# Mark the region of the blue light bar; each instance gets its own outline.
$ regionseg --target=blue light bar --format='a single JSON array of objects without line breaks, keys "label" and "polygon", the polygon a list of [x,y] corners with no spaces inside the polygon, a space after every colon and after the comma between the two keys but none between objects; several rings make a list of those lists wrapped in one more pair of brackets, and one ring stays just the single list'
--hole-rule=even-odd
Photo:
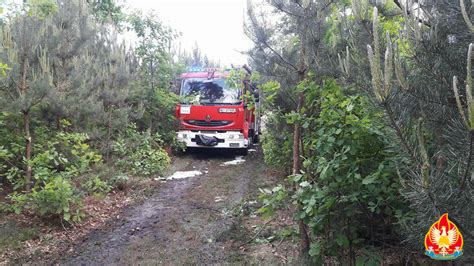
[{"label": "blue light bar", "polygon": [[196,67],[192,67],[188,68],[188,72],[203,72],[203,69],[201,67],[195,66]]}]

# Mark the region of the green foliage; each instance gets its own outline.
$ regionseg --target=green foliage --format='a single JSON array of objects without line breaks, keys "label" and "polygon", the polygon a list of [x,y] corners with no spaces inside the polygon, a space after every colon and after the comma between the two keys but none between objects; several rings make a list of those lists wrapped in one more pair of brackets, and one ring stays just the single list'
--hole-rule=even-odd
[{"label": "green foliage", "polygon": [[[407,222],[410,218],[409,210],[399,192],[401,185],[398,179],[394,158],[395,154],[390,148],[384,126],[381,122],[382,114],[370,108],[366,99],[361,96],[346,96],[338,85],[333,80],[325,80],[322,88],[307,80],[299,85],[306,89],[306,116],[290,112],[286,117],[287,123],[300,122],[305,132],[303,139],[305,150],[303,165],[304,173],[290,176],[290,182],[298,188],[291,196],[299,208],[296,218],[301,219],[311,228],[312,234],[319,236],[317,241],[311,244],[310,254],[318,261],[325,257],[344,258],[345,251],[363,247],[375,239],[396,237],[396,224]],[[291,146],[282,141],[276,142],[274,133],[265,135],[263,147],[266,160],[275,164],[284,164],[291,156]],[[265,204],[259,211],[265,215],[271,215],[276,208],[287,202],[287,189],[279,186],[272,190],[263,190],[261,198]],[[313,113],[308,110],[319,110]],[[281,153],[284,149],[286,154]]]},{"label": "green foliage", "polygon": [[73,184],[67,179],[60,176],[52,178],[41,188],[34,188],[28,196],[28,207],[42,215],[57,215],[66,221],[79,222],[84,216],[80,209],[82,203],[80,198],[76,193]]},{"label": "green foliage", "polygon": [[136,34],[138,41],[138,45],[135,50],[135,54],[140,64],[137,69],[137,75],[139,78],[135,83],[130,94],[133,105],[143,108],[142,115],[133,120],[141,131],[149,130],[152,133],[159,133],[167,143],[173,143],[174,139],[174,132],[177,125],[174,113],[176,104],[179,102],[179,97],[171,91],[172,85],[178,75],[178,71],[182,70],[182,66],[173,62],[169,45],[177,36],[174,30],[162,23],[153,13],[145,14],[135,11],[127,16],[128,29]]},{"label": "green foliage", "polygon": [[0,74],[5,77],[7,75],[6,71],[9,70],[11,70],[11,68],[9,68],[7,64],[1,63],[0,64]]},{"label": "green foliage", "polygon": [[28,15],[31,16],[38,17],[43,19],[52,15],[58,10],[57,5],[54,0],[27,0],[26,3],[25,7],[28,11]]},{"label": "green foliage", "polygon": [[288,192],[284,186],[279,185],[271,189],[264,189],[260,188],[259,190],[260,192],[259,199],[264,205],[258,209],[257,213],[261,214],[265,219],[274,215],[276,209],[280,209],[286,203],[285,201],[288,197]]},{"label": "green foliage", "polygon": [[318,117],[308,118],[317,130],[309,132],[304,136],[304,142],[310,153],[303,162],[306,173],[292,178],[293,182],[299,184],[299,188],[294,197],[302,208],[297,218],[304,219],[316,235],[327,235],[312,248],[312,254],[319,257],[328,256],[338,257],[341,250],[357,247],[370,240],[368,232],[379,232],[379,237],[388,237],[395,232],[391,229],[397,221],[395,216],[401,213],[406,214],[408,210],[398,191],[401,187],[393,160],[394,154],[388,149],[389,145],[382,125],[377,122],[382,116],[369,109],[366,100],[360,96],[344,96],[339,86],[333,81],[326,81],[319,95],[320,111]]},{"label": "green foliage", "polygon": [[107,194],[111,189],[111,187],[108,183],[108,182],[103,181],[99,176],[95,175],[86,180],[86,181],[82,186],[86,192],[87,191],[90,194],[98,196],[103,196]]},{"label": "green foliage", "polygon": [[[48,129],[39,127],[35,132],[38,136],[38,143],[35,144],[36,153],[32,156],[31,160],[25,163],[31,165],[33,172],[33,180],[36,186],[47,184],[52,177],[59,175],[66,178],[71,178],[90,170],[91,166],[102,161],[102,156],[96,152],[92,150],[86,142],[88,138],[87,134],[83,133],[75,133],[59,132],[52,136],[46,133]],[[24,186],[24,179],[20,177],[24,174],[24,170],[14,165],[8,169],[6,177],[13,186],[15,190]]]},{"label": "green foliage", "polygon": [[[109,179],[96,172],[103,159],[101,154],[105,155],[108,163],[113,155],[117,164],[109,164],[132,174],[149,176],[162,171],[171,161],[162,147],[167,144],[179,149],[183,145],[176,140],[174,111],[178,97],[167,89],[182,68],[181,64],[173,62],[171,46],[177,35],[173,30],[158,20],[154,14],[144,16],[138,12],[124,13],[122,3],[118,1],[74,0],[67,1],[29,0],[22,3],[0,4],[9,10],[1,19],[2,25],[0,63],[0,157],[0,185],[10,187],[14,190],[2,209],[19,212],[28,207],[40,215],[52,215],[69,220],[80,219],[80,196],[85,194],[104,195],[114,187],[121,189],[127,186],[128,176],[122,174]],[[117,40],[117,32],[123,29],[131,30],[138,36],[138,45],[130,49]],[[140,126],[131,132],[126,130],[129,121],[134,121]]]},{"label": "green foliage", "polygon": [[266,127],[262,140],[262,144],[265,162],[271,165],[287,170],[291,168],[292,163],[291,159],[292,149],[292,127],[286,123],[285,114],[285,110],[282,111],[280,99],[284,97],[282,95],[284,90],[278,82],[272,81],[268,81],[260,86],[262,92],[265,98],[263,102],[263,113],[266,113],[262,118],[264,124],[271,125]]},{"label": "green foliage", "polygon": [[12,203],[10,206],[11,210],[17,213],[21,212],[24,207],[32,210],[38,214],[44,216],[52,215],[69,222],[79,222],[84,216],[81,210],[82,201],[75,188],[70,180],[61,176],[53,176],[42,186],[36,186],[29,194],[19,193],[16,192],[8,196]]},{"label": "green foliage", "polygon": [[[268,133],[264,134],[262,140],[262,144],[265,162],[270,165],[284,169],[290,169],[292,162],[287,158],[291,158],[292,150],[292,140],[291,136],[289,132],[275,131],[276,132]],[[272,114],[270,117],[267,117],[269,123],[276,124],[277,120]]]},{"label": "green foliage", "polygon": [[118,4],[116,0],[86,0],[92,8],[93,13],[98,20],[102,23],[110,23],[118,28],[119,28],[125,19],[125,15],[122,11],[123,7]]},{"label": "green foliage", "polygon": [[[8,211],[19,213],[25,208],[30,209],[39,215],[46,216],[52,215],[71,222],[77,222],[84,216],[80,210],[81,204],[81,197],[71,180],[76,177],[90,170],[92,166],[102,161],[102,156],[91,149],[89,145],[85,143],[89,138],[87,134],[81,133],[58,132],[52,135],[46,127],[38,127],[34,132],[37,137],[38,141],[35,145],[35,152],[30,161],[26,162],[32,167],[34,186],[31,193],[17,191],[24,186],[23,180],[24,170],[20,167],[10,164],[6,173],[7,180],[13,185],[13,189],[16,191],[8,196],[11,203],[4,208]],[[85,189],[91,193],[107,193],[110,189],[106,183],[95,177],[85,183]],[[10,153],[7,158],[14,157]]]},{"label": "green foliage", "polygon": [[9,168],[8,167],[8,164],[13,157],[13,153],[12,155],[5,147],[1,146],[0,147],[0,176],[3,176],[4,174],[5,169]]},{"label": "green foliage", "polygon": [[162,173],[170,163],[170,159],[166,151],[162,148],[163,142],[159,134],[150,135],[148,132],[138,132],[135,125],[131,124],[119,138],[115,142],[113,146],[115,156],[117,156],[116,165],[124,171],[130,171],[133,175],[150,176]]},{"label": "green foliage", "polygon": [[246,72],[242,69],[232,69],[229,73],[229,75],[226,80],[226,84],[230,87],[228,88],[237,89],[243,89],[244,84],[243,83],[242,81],[246,78]]},{"label": "green foliage", "polygon": [[119,175],[115,175],[107,180],[108,185],[113,188],[117,188],[120,190],[124,190],[126,187],[130,179],[128,175],[122,174],[117,174]]}]

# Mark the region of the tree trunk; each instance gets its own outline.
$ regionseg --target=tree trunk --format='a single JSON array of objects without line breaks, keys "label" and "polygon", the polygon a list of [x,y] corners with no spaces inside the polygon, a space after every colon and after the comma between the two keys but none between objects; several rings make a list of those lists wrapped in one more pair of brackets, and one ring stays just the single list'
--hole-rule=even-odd
[{"label": "tree trunk", "polygon": [[110,109],[108,115],[107,135],[106,152],[106,159],[107,163],[110,163],[110,145],[112,133],[112,109]]},{"label": "tree trunk", "polygon": [[58,131],[62,130],[61,129],[61,121],[60,123],[61,118],[60,114],[57,113],[55,117],[56,129]]},{"label": "tree trunk", "polygon": [[[300,174],[301,168],[301,149],[300,144],[302,143],[301,126],[301,122],[298,118],[294,126],[293,139],[293,174]],[[301,28],[301,31],[299,35],[300,43],[299,63],[298,76],[298,81],[303,82],[306,77],[306,33],[307,27],[306,22],[299,19],[298,23]],[[303,219],[299,219],[298,223],[301,241],[300,246],[300,254],[303,259],[307,257],[310,247],[310,241],[309,236],[307,231],[307,227]],[[304,91],[300,91],[298,95],[296,113],[301,115],[301,110],[303,106],[304,102]],[[301,206],[299,206],[298,210],[302,210]]]},{"label": "tree trunk", "polygon": [[32,140],[30,132],[30,120],[29,111],[27,110],[28,111],[23,111],[23,122],[26,145],[25,146],[25,158],[26,162],[25,169],[25,185],[26,191],[30,191],[31,187],[32,168],[30,164],[32,148]]},{"label": "tree trunk", "polygon": [[[301,168],[300,145],[302,139],[301,136],[301,125],[299,121],[294,124],[293,141],[293,175],[300,174]],[[301,218],[298,222],[301,241],[300,246],[300,252],[302,256],[306,256],[308,254],[310,246],[310,240],[308,234],[306,225]],[[304,103],[304,93],[300,92],[298,96],[297,109],[297,113],[299,114]],[[304,73],[303,78],[304,80]]]},{"label": "tree trunk", "polygon": [[[32,150],[32,139],[30,131],[30,120],[29,107],[23,107],[22,111],[23,117],[23,123],[25,142],[26,140],[25,147],[25,188],[28,193],[31,189],[32,173],[32,168],[30,163]],[[21,78],[19,86],[20,97],[26,98],[28,91],[27,81],[28,63],[26,45],[23,46],[20,63],[21,69]],[[23,19],[23,23],[22,32],[23,30],[22,38],[23,36],[22,43],[24,43],[26,38],[25,31],[26,27],[25,23],[25,19]]]}]

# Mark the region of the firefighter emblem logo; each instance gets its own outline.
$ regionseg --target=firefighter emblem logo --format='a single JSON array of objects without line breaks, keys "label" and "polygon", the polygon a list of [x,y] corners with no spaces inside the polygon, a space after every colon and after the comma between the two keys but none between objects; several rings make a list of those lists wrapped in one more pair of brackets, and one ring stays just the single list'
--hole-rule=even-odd
[{"label": "firefighter emblem logo", "polygon": [[426,250],[425,254],[433,259],[438,260],[452,260],[457,258],[462,255],[463,239],[461,233],[455,224],[448,219],[448,214],[444,213],[439,220],[433,223],[425,237],[425,242],[424,240]]},{"label": "firefighter emblem logo", "polygon": [[208,115],[206,115],[205,120],[206,122],[210,122],[211,121],[211,117],[208,113]]}]

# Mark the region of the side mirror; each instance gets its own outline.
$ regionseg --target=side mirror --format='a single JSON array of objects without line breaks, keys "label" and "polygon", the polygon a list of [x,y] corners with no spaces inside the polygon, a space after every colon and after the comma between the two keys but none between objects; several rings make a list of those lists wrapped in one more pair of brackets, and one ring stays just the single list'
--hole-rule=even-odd
[{"label": "side mirror", "polygon": [[253,94],[255,101],[256,102],[258,103],[260,99],[259,98],[259,93],[258,92],[254,92],[254,96]]}]

